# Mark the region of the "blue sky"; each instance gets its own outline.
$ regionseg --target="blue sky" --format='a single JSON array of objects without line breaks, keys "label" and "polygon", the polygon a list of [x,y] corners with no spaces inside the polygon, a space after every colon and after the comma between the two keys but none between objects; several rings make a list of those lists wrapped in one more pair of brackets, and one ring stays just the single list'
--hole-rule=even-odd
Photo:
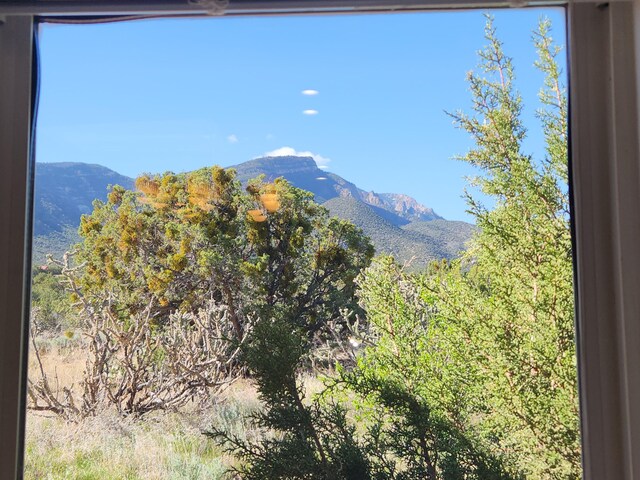
[{"label": "blue sky", "polygon": [[[37,160],[43,162],[71,161],[102,164],[130,177],[143,172],[184,171],[215,164],[229,166],[287,147],[298,152],[312,152],[327,168],[369,191],[407,193],[448,219],[471,220],[461,195],[472,168],[451,158],[471,147],[466,133],[455,129],[445,111],[469,110],[470,101],[465,76],[477,63],[476,51],[483,46],[483,11],[464,12],[342,16],[149,20],[114,24],[75,26],[43,25],[41,34],[42,83],[37,138]],[[530,128],[526,146],[531,153],[543,155],[541,132],[534,115],[542,76],[533,66],[535,55],[530,38],[541,14],[553,20],[555,40],[565,45],[564,16],[562,9],[493,11],[506,53],[513,57],[519,86],[525,103],[525,122]],[[308,89],[319,92],[315,96],[301,93]]]}]

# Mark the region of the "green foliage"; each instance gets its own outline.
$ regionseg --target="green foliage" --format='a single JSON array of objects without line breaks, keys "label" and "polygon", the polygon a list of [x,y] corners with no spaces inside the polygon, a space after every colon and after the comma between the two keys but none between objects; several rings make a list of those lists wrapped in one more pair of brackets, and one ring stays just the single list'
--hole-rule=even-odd
[{"label": "green foliage", "polygon": [[226,445],[227,449],[240,460],[240,466],[234,470],[245,480],[280,479],[311,479],[342,480],[372,478],[369,463],[356,439],[354,427],[347,422],[345,410],[337,404],[322,407],[317,399],[304,403],[304,391],[299,376],[303,362],[309,351],[309,343],[306,333],[298,328],[292,331],[290,323],[281,317],[258,321],[243,348],[244,354],[243,358],[256,385],[264,408],[250,416],[250,423],[261,435],[257,441],[247,441],[220,429],[212,429],[207,435]]},{"label": "green foliage", "polygon": [[[287,329],[301,332],[309,344],[335,337],[360,310],[354,296],[356,276],[370,261],[374,251],[367,238],[350,223],[333,218],[306,193],[280,179],[268,184],[257,178],[243,192],[233,170],[215,167],[181,175],[143,176],[136,180],[137,193],[117,186],[110,191],[105,202],[95,201],[93,214],[81,217],[80,233],[82,240],[75,251],[58,262],[77,304],[81,306],[90,355],[85,372],[82,406],[48,403],[43,407],[74,415],[91,415],[102,402],[116,407],[118,413],[142,415],[157,409],[180,407],[190,399],[205,398],[239,376],[237,350],[265,321],[285,320]],[[49,402],[47,378],[34,387]]]},{"label": "green foliage", "polygon": [[59,278],[59,273],[54,270],[44,270],[34,274],[32,281],[31,295],[32,315],[33,321],[37,323],[38,330],[53,332],[75,328],[78,324],[78,319],[77,314],[70,301],[69,296]]},{"label": "green foliage", "polygon": [[313,202],[310,194],[295,188],[280,178],[270,185],[257,178],[243,192],[233,170],[215,167],[181,175],[167,174],[155,177],[143,176],[135,182],[141,194],[115,186],[105,202],[96,201],[93,214],[82,217],[80,231],[83,241],[79,246],[78,261],[83,267],[79,285],[85,299],[96,309],[106,305],[123,321],[150,306],[155,323],[163,325],[172,311],[195,311],[211,300],[228,308],[237,339],[242,338],[250,318],[267,318],[273,315],[284,316],[313,336],[329,322],[340,318],[340,308],[356,309],[353,279],[370,260],[373,250],[368,240],[352,224],[328,217],[326,210]]},{"label": "green foliage", "polygon": [[[469,394],[469,386],[457,371],[454,377],[448,371],[452,353],[448,348],[449,327],[438,316],[433,306],[433,294],[428,285],[427,276],[407,273],[389,257],[379,257],[358,279],[358,292],[369,322],[367,334],[361,340],[367,346],[359,357],[356,369],[340,374],[339,386],[357,395],[361,404],[360,409],[372,422],[368,432],[377,441],[371,454],[382,461],[388,478],[399,479],[421,478],[451,480],[456,479],[509,479],[520,478],[498,453],[493,453],[477,434],[473,419],[468,413],[464,402]],[[433,270],[440,268],[444,263],[434,265]]]},{"label": "green foliage", "polygon": [[[371,321],[368,340],[371,344],[359,359],[357,367],[349,372],[340,367],[338,376],[330,380],[323,394],[306,400],[301,375],[310,346],[307,336],[302,329],[292,329],[286,318],[272,318],[257,322],[243,347],[243,359],[257,387],[264,408],[250,416],[251,425],[261,434],[251,442],[223,429],[213,429],[208,433],[239,459],[239,465],[234,471],[244,479],[345,479],[409,480],[417,478],[445,480],[508,480],[519,478],[507,470],[502,461],[472,437],[446,407],[455,404],[455,399],[440,400],[439,388],[446,385],[442,378],[431,381],[437,356],[433,351],[435,330],[428,327],[426,303],[419,297],[423,290],[422,278],[405,274],[389,257],[381,257],[358,280],[361,298]],[[356,401],[357,411],[352,403],[350,398]],[[359,421],[352,420],[355,411]]]},{"label": "green foliage", "polygon": [[482,173],[475,181],[484,194],[495,199],[495,207],[489,210],[468,194],[469,209],[476,218],[479,230],[464,260],[436,273],[430,281],[432,304],[440,321],[448,324],[448,349],[454,353],[446,369],[455,377],[462,372],[458,381],[473,385],[464,395],[470,412],[478,416],[484,437],[497,440],[500,449],[516,460],[517,466],[531,478],[548,479],[577,479],[581,476],[572,279],[571,248],[567,186],[566,96],[556,58],[560,50],[551,42],[549,21],[543,20],[533,38],[540,58],[536,64],[547,76],[540,96],[542,107],[537,114],[543,126],[547,147],[545,158],[537,161],[523,152],[522,144],[527,132],[521,120],[522,101],[514,86],[515,76],[510,58],[504,54],[501,42],[497,39],[492,19],[488,18],[486,31],[487,47],[480,51],[480,74],[471,72],[468,77],[473,100],[473,115],[458,113],[453,116],[456,124],[472,136],[475,146],[461,159],[479,168]]}]

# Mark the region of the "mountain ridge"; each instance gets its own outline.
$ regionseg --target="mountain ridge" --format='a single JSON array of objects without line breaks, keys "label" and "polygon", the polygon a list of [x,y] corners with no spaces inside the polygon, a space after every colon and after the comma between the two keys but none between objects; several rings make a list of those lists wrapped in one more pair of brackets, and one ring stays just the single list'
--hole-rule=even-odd
[{"label": "mountain ridge", "polygon": [[384,210],[397,217],[388,217],[391,222],[399,226],[417,220],[430,220],[443,219],[431,208],[423,205],[409,195],[393,193],[378,193],[361,189],[353,183],[334,173],[326,172],[318,167],[314,159],[308,156],[266,156],[253,159],[247,162],[229,167],[235,169],[238,175],[238,179],[244,183],[250,179],[255,177],[257,172],[266,174],[266,181],[271,181],[280,176],[285,176],[294,186],[313,192],[318,203],[323,203],[336,197],[352,197],[374,207]]},{"label": "mountain ridge", "polygon": [[[312,157],[261,157],[234,166],[238,180],[244,184],[262,174],[268,182],[282,176],[293,185],[313,193],[315,201],[325,206],[331,214],[352,222],[371,238],[377,253],[392,254],[398,261],[416,269],[424,267],[430,261],[457,256],[476,229],[473,225],[462,222],[454,222],[443,219],[431,208],[421,204],[407,194],[368,192],[336,174],[320,170]],[[65,162],[57,163],[37,163],[36,176],[34,228],[34,263],[43,262],[48,249],[58,255],[64,252],[64,243],[78,241],[77,230],[81,215],[92,211],[92,204],[95,199],[106,200],[108,185],[118,184],[129,189],[134,188],[134,180],[101,165]]]}]

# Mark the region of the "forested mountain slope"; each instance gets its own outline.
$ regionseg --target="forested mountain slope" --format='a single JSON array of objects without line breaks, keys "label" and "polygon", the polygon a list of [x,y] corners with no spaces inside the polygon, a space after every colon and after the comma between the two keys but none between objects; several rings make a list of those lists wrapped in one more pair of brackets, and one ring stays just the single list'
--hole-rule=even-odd
[{"label": "forested mountain slope", "polygon": [[363,230],[366,235],[370,237],[376,249],[376,254],[384,253],[392,255],[399,262],[408,266],[412,269],[423,268],[430,261],[445,258],[452,258],[458,255],[464,248],[464,244],[470,239],[475,227],[464,222],[451,222],[443,219],[411,223],[400,227],[390,222],[377,213],[371,206],[350,197],[336,197],[322,204],[334,215],[350,221]]}]

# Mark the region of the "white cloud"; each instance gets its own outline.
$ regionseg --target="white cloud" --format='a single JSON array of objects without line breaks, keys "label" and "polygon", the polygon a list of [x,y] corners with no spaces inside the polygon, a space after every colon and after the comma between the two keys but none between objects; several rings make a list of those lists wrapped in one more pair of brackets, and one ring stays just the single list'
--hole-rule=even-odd
[{"label": "white cloud", "polygon": [[319,94],[319,91],[312,89],[306,89],[301,92],[303,95],[310,96],[314,96]]},{"label": "white cloud", "polygon": [[266,140],[270,141],[271,140],[275,139],[275,135],[274,135],[270,133],[265,136]]},{"label": "white cloud", "polygon": [[268,157],[297,156],[312,157],[315,161],[319,168],[324,169],[329,168],[327,164],[331,161],[330,159],[317,154],[315,154],[309,151],[297,151],[291,147],[286,146],[266,153],[262,156]]},{"label": "white cloud", "polygon": [[313,109],[306,109],[308,110],[304,110],[302,113],[306,115],[317,115],[319,112],[317,110]]},{"label": "white cloud", "polygon": [[232,134],[227,137],[228,142],[234,144],[239,142],[239,141],[238,137],[234,134]]}]

